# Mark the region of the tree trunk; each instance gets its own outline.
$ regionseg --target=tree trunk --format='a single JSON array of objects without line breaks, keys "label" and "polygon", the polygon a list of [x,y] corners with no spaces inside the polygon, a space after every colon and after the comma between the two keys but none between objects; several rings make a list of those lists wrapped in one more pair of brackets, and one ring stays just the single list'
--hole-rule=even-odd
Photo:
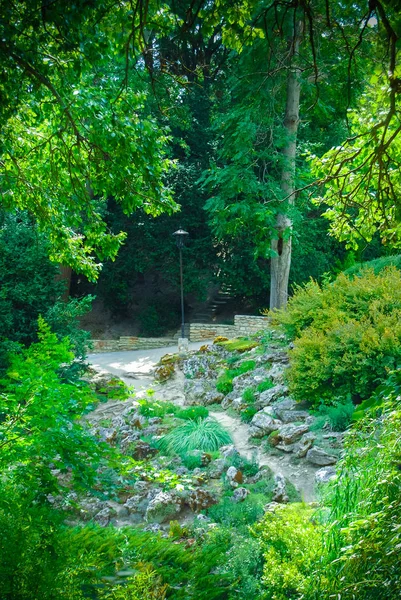
[{"label": "tree trunk", "polygon": [[[301,86],[300,75],[300,70],[297,64],[297,59],[303,31],[303,23],[299,22],[290,43],[291,59],[291,66],[288,74],[284,125],[287,136],[287,141],[283,151],[284,161],[281,176],[281,187],[283,195],[287,199],[288,205],[294,205],[295,179],[295,164],[297,137],[299,118],[300,90]],[[292,222],[287,213],[283,211],[276,216],[276,224],[277,238],[273,239],[271,243],[272,256],[271,261],[270,309],[286,307],[288,296],[288,285],[291,260],[292,232]]]}]

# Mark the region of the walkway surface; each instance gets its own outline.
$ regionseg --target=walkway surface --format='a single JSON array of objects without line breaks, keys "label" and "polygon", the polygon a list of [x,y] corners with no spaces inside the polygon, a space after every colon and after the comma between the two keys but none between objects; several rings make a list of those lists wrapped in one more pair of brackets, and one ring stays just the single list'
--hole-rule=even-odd
[{"label": "walkway surface", "polygon": [[[159,361],[161,357],[169,353],[175,353],[179,350],[177,346],[166,347],[148,350],[125,351],[117,352],[88,354],[88,362],[97,370],[103,370],[117,375],[129,386],[134,389],[137,394],[143,393],[147,389],[154,388],[155,384],[153,377],[153,372],[156,365]],[[197,350],[203,345],[211,342],[206,340],[201,342],[193,342],[189,343],[189,350]]]}]

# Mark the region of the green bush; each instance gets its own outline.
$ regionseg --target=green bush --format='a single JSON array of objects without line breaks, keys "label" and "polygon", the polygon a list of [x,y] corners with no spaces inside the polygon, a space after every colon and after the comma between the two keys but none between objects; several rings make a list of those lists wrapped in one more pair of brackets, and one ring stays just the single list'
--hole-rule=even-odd
[{"label": "green bush", "polygon": [[401,255],[395,255],[393,256],[386,256],[382,257],[363,263],[358,263],[354,264],[350,267],[344,271],[344,274],[350,277],[353,276],[363,276],[365,269],[372,269],[376,275],[385,268],[391,266],[393,266],[399,270],[401,270]]},{"label": "green bush", "polygon": [[209,508],[207,512],[208,516],[214,521],[230,527],[243,528],[256,522],[265,514],[263,509],[267,502],[266,497],[262,494],[250,494],[243,502],[237,503],[232,501],[232,496],[224,496],[219,503]]},{"label": "green bush", "polygon": [[179,410],[175,413],[175,417],[185,420],[191,420],[204,419],[209,416],[209,412],[207,408],[203,406],[194,406],[183,409]]},{"label": "green bush", "polygon": [[285,505],[278,505],[272,512],[267,512],[261,522],[252,528],[252,533],[258,538],[264,558],[264,566],[262,580],[262,597],[272,600],[284,600],[301,598],[303,593],[308,589],[312,578],[313,569],[318,562],[321,549],[321,533],[320,528],[313,519],[313,510],[306,505],[295,503]]},{"label": "green bush", "polygon": [[350,397],[354,402],[369,398],[378,384],[386,379],[388,372],[396,367],[401,359],[401,273],[392,266],[376,275],[368,269],[352,280],[341,274],[334,283],[326,283],[321,286],[312,281],[303,288],[299,288],[289,302],[287,312],[281,311],[274,313],[275,319],[281,323],[288,332],[295,336],[294,349],[290,351],[290,367],[287,373],[290,390],[294,397],[301,400],[306,398],[316,405],[323,401],[329,403],[336,397],[342,401]]},{"label": "green bush", "polygon": [[319,410],[319,414],[324,417],[327,417],[330,426],[333,431],[345,431],[351,423],[352,417],[355,410],[354,404],[350,401],[344,403],[340,402],[336,402],[331,406],[321,406]]},{"label": "green bush", "polygon": [[221,446],[232,443],[231,436],[218,422],[210,418],[205,419],[190,420],[184,424],[175,428],[165,435],[161,437],[158,443],[160,449],[165,452],[170,453],[184,454],[194,450],[209,451],[217,451]]}]

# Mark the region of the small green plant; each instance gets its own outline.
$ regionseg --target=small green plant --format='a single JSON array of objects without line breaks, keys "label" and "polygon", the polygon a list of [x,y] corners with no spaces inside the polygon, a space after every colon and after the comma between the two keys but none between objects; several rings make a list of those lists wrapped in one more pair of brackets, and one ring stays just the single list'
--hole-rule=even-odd
[{"label": "small green plant", "polygon": [[140,414],[146,417],[158,417],[162,418],[169,414],[175,414],[179,410],[177,406],[171,402],[157,401],[152,401],[145,399],[140,399],[139,402],[140,406],[139,410]]},{"label": "small green plant", "polygon": [[224,525],[238,528],[247,526],[253,524],[263,516],[264,512],[264,507],[266,503],[266,497],[262,494],[250,494],[242,503],[235,503],[232,499],[232,494],[222,497],[221,502],[208,509],[207,514],[214,521]]},{"label": "small green plant", "polygon": [[255,393],[253,389],[251,388],[246,388],[243,392],[242,396],[242,400],[247,404],[251,404],[255,403],[256,399]]},{"label": "small green plant", "polygon": [[164,452],[182,454],[187,453],[193,450],[212,451],[217,451],[221,446],[233,443],[230,434],[216,421],[210,418],[204,419],[190,420],[183,425],[177,427],[162,437],[158,443],[160,449]]},{"label": "small green plant", "polygon": [[187,469],[192,470],[196,468],[200,468],[202,465],[202,457],[201,453],[197,453],[193,452],[195,453],[182,453],[180,456],[183,464]]},{"label": "small green plant", "polygon": [[337,402],[331,406],[320,406],[319,413],[327,419],[332,430],[335,431],[345,431],[351,423],[353,414],[355,410],[355,407],[351,401],[343,403],[344,402]]},{"label": "small green plant", "polygon": [[194,406],[183,409],[179,410],[174,414],[177,418],[185,420],[194,420],[207,418],[209,416],[209,412],[207,408],[203,406]]},{"label": "small green plant", "polygon": [[228,371],[222,375],[217,379],[216,386],[217,391],[225,395],[226,395],[232,391],[233,391],[233,387],[232,378],[229,374],[229,371]]},{"label": "small green plant", "polygon": [[238,366],[232,369],[228,369],[221,375],[219,377],[216,384],[216,388],[220,393],[227,394],[233,391],[233,379],[254,369],[257,363],[253,360],[245,360]]},{"label": "small green plant", "polygon": [[274,384],[271,379],[267,379],[259,383],[257,387],[257,391],[260,393],[261,393],[270,389],[274,387]]},{"label": "small green plant", "polygon": [[240,414],[240,417],[243,422],[247,423],[251,421],[253,417],[258,411],[253,405],[250,405],[243,409]]}]

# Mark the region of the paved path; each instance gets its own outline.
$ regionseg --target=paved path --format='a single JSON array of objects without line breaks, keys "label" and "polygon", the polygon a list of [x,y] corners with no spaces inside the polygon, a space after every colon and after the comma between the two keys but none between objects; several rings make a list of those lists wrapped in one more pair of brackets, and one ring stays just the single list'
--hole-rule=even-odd
[{"label": "paved path", "polygon": [[[93,367],[97,370],[103,370],[118,375],[128,385],[133,388],[137,394],[154,387],[153,371],[160,358],[168,353],[173,353],[177,352],[177,346],[170,346],[156,349],[105,353],[94,353],[88,355],[88,360]],[[211,342],[207,341],[201,342],[193,342],[189,344],[190,350],[198,350],[201,346]]]}]

